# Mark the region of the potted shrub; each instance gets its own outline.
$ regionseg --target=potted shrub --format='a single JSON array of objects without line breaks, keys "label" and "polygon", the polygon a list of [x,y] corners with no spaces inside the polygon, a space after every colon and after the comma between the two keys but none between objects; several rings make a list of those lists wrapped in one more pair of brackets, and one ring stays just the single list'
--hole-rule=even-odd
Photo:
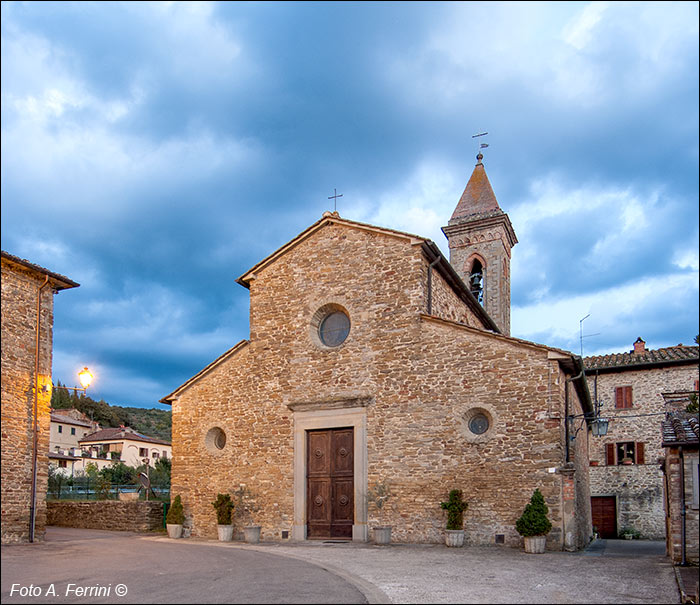
[{"label": "potted shrub", "polygon": [[447,502],[440,502],[441,509],[447,510],[446,543],[447,547],[462,547],[464,543],[463,514],[469,505],[463,501],[463,494],[462,490],[453,489],[449,493]]},{"label": "potted shrub", "polygon": [[176,495],[168,510],[166,517],[166,525],[168,537],[173,538],[181,538],[184,521],[184,511],[180,495]]},{"label": "potted shrub", "polygon": [[627,540],[638,539],[640,538],[641,534],[638,530],[630,527],[624,527],[620,532],[620,538],[627,539]]},{"label": "potted shrub", "polygon": [[234,503],[232,502],[230,494],[225,494],[219,493],[212,505],[216,511],[218,528],[218,537],[220,541],[231,541],[233,537],[233,532],[232,515],[234,508]]},{"label": "potted shrub", "polygon": [[516,529],[520,535],[524,536],[525,546],[526,553],[545,553],[546,535],[551,529],[552,525],[547,516],[548,509],[540,490],[536,489],[520,518],[516,521]]},{"label": "potted shrub", "polygon": [[[383,517],[383,507],[386,502],[391,496],[389,485],[385,482],[378,482],[368,489],[367,496],[368,503],[374,504],[377,510],[379,518]],[[388,525],[378,525],[373,528],[375,544],[382,545],[388,545],[391,541],[391,534],[392,526]]]},{"label": "potted shrub", "polygon": [[632,465],[633,463],[633,459],[630,457],[624,457],[621,461],[622,465]]}]

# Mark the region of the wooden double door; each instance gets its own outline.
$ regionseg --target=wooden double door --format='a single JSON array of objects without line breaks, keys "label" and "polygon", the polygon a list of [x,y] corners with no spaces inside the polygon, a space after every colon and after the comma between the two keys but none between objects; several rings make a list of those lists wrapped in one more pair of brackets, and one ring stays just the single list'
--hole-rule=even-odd
[{"label": "wooden double door", "polygon": [[352,528],[354,521],[354,473],[353,427],[307,431],[307,539],[352,539]]}]

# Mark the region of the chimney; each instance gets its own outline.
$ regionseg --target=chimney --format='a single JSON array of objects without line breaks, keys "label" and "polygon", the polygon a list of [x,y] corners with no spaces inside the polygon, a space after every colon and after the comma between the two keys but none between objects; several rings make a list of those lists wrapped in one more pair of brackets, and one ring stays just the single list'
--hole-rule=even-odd
[{"label": "chimney", "polygon": [[636,341],[634,343],[634,353],[637,354],[642,354],[646,352],[645,343],[641,338],[642,337],[638,337]]}]

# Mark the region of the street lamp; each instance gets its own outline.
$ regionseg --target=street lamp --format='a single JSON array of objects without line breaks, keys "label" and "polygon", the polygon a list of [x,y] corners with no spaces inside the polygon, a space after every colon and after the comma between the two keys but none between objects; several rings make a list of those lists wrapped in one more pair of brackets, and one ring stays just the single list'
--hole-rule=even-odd
[{"label": "street lamp", "polygon": [[78,373],[79,380],[82,386],[83,387],[70,387],[61,385],[59,388],[69,390],[85,392],[91,383],[94,376],[86,366],[82,371]]}]

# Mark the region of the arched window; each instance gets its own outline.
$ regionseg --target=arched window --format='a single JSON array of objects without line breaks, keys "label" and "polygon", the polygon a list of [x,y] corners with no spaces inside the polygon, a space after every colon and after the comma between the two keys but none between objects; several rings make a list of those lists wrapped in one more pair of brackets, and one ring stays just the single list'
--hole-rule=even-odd
[{"label": "arched window", "polygon": [[469,281],[469,287],[471,292],[479,303],[483,305],[484,281],[484,271],[481,263],[477,258],[473,262],[470,272]]}]

